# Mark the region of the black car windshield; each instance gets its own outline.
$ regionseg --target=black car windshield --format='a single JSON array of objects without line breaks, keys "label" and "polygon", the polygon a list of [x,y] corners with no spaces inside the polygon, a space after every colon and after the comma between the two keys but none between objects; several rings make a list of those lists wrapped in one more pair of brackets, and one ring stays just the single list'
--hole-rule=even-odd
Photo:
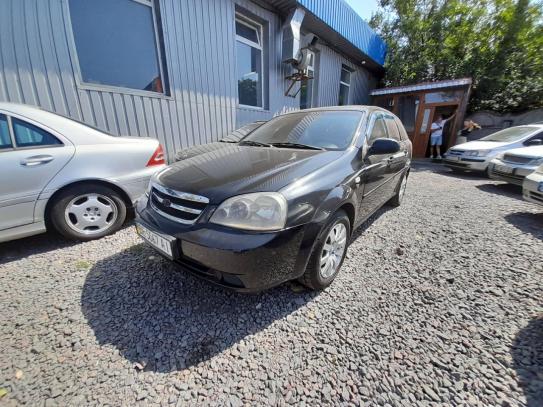
[{"label": "black car windshield", "polygon": [[350,145],[363,113],[359,111],[346,111],[339,111],[297,112],[277,117],[262,125],[242,140],[241,144],[255,145],[259,144],[264,145],[282,147],[302,148],[306,147],[315,149],[338,150],[344,150]]},{"label": "black car windshield", "polygon": [[536,130],[535,127],[525,126],[519,126],[517,127],[513,127],[502,130],[485,137],[481,138],[480,141],[506,142],[514,142],[519,140],[523,138]]}]

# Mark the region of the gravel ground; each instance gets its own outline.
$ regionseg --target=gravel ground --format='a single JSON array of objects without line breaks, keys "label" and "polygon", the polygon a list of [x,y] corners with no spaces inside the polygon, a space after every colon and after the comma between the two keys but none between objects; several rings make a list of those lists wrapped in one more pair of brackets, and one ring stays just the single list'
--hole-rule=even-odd
[{"label": "gravel ground", "polygon": [[522,201],[515,188],[473,176],[454,176],[438,166],[420,165],[413,170],[403,207],[381,210],[356,232],[340,276],[326,292],[310,293],[293,283],[256,295],[241,295],[218,288],[177,271],[138,240],[132,226],[94,243],[71,244],[48,234],[0,245],[0,391],[7,391],[0,404],[9,405],[227,405],[236,406],[261,404],[423,406],[437,405],[504,406],[543,407],[543,209]]}]

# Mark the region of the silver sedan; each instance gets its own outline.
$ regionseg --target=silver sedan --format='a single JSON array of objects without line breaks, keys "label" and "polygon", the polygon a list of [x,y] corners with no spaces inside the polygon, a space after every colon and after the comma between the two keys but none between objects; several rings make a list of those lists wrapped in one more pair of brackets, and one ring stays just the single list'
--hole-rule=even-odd
[{"label": "silver sedan", "polygon": [[0,103],[0,172],[2,179],[0,183],[0,242],[41,233],[51,227],[70,239],[90,240],[112,233],[120,228],[125,221],[127,210],[145,191],[151,176],[165,166],[162,148],[157,140],[149,138],[129,137],[115,137],[71,119],[31,106],[9,103]]}]

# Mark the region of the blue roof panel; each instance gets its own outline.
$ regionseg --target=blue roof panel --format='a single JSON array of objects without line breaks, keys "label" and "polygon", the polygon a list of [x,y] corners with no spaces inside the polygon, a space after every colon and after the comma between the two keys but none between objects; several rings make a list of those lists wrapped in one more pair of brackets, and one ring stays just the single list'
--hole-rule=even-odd
[{"label": "blue roof panel", "polygon": [[381,66],[385,65],[384,64],[387,48],[385,43],[370,27],[367,22],[360,17],[344,0],[295,0],[301,5],[356,47]]}]

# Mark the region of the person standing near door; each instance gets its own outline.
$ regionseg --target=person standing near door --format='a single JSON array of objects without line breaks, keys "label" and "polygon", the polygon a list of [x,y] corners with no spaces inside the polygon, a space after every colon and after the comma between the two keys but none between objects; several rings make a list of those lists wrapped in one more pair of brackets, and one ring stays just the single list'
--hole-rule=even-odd
[{"label": "person standing near door", "polygon": [[430,158],[433,159],[434,157],[434,146],[436,151],[435,159],[441,159],[441,151],[440,151],[442,143],[442,137],[443,129],[446,123],[453,118],[456,114],[456,112],[448,118],[444,119],[443,115],[439,114],[437,120],[432,123],[431,128],[430,153]]}]

